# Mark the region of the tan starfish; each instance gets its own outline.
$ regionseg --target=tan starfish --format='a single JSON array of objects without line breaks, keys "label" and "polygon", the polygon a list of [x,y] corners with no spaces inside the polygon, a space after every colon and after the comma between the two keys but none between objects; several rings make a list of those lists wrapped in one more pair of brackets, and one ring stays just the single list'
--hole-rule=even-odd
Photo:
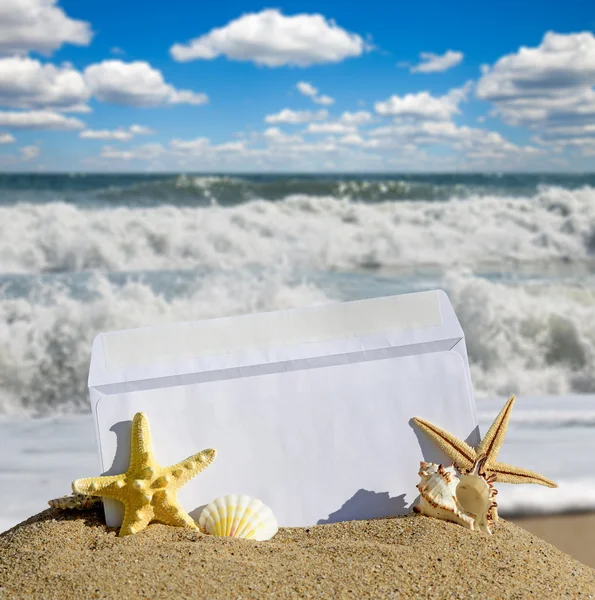
[{"label": "tan starfish", "polygon": [[[476,449],[474,449],[465,442],[443,429],[427,421],[416,417],[413,420],[428,437],[437,444],[454,463],[459,470],[466,472],[471,470],[479,457],[485,455],[484,471],[489,475],[493,475],[497,482],[518,484],[531,483],[538,484],[553,488],[558,487],[556,483],[535,472],[507,464],[496,462],[497,457],[505,436],[511,411],[515,401],[514,394],[507,402]],[[495,507],[492,512],[494,520],[498,519]]]},{"label": "tan starfish", "polygon": [[156,520],[169,525],[197,529],[196,523],[182,508],[177,501],[177,490],[203,470],[214,460],[216,453],[214,449],[206,449],[170,467],[162,467],[157,464],[153,456],[149,423],[145,413],[139,412],[133,418],[131,438],[131,456],[128,470],[121,475],[93,477],[75,480],[72,484],[73,493],[116,499],[124,504],[125,512],[123,523],[119,533],[120,537],[140,532],[152,521]]}]

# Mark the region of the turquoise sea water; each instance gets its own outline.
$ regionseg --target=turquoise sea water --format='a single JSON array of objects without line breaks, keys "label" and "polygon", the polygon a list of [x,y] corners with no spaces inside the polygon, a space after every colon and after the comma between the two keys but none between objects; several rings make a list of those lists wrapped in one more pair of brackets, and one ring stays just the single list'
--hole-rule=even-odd
[{"label": "turquoise sea water", "polygon": [[507,175],[487,174],[339,176],[45,175],[0,175],[0,414],[38,416],[88,411],[86,380],[91,340],[100,331],[369,297],[441,287],[447,290],[466,333],[475,390],[479,395],[595,393],[595,175]]}]

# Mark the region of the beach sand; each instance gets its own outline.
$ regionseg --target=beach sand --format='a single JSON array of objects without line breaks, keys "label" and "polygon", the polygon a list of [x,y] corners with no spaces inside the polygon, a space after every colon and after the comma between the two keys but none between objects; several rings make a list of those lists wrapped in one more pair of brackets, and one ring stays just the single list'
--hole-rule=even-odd
[{"label": "beach sand", "polygon": [[457,525],[417,515],[378,520],[340,523],[303,529],[282,529],[271,541],[259,542],[204,536],[197,532],[154,524],[136,535],[118,539],[116,530],[105,527],[101,511],[74,512],[50,509],[0,535],[0,598],[174,598],[368,598],[595,598],[595,572],[515,524],[502,520],[495,526],[494,536],[469,531]]},{"label": "beach sand", "polygon": [[559,515],[510,518],[512,522],[554,545],[574,558],[595,569],[595,513],[572,513]]}]

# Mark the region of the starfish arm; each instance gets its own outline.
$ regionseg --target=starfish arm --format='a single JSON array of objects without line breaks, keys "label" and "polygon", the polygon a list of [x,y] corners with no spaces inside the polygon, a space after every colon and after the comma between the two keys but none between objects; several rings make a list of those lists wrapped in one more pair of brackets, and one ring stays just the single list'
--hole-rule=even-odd
[{"label": "starfish arm", "polygon": [[135,534],[146,528],[149,523],[154,519],[154,509],[150,504],[140,505],[135,507],[128,503],[126,505],[124,519],[118,535],[120,537],[124,537],[128,535]]},{"label": "starfish arm", "polygon": [[175,492],[160,491],[155,494],[153,506],[154,508],[154,518],[159,521],[165,524],[178,527],[184,527],[193,529],[197,529],[198,527],[194,520],[184,511],[177,501]]},{"label": "starfish arm", "polygon": [[465,442],[441,428],[431,423],[420,418],[415,417],[413,420],[424,433],[461,469],[469,470],[473,467],[477,455],[475,450]]},{"label": "starfish arm", "polygon": [[558,484],[535,472],[518,467],[502,463],[494,463],[496,464],[486,466],[487,471],[496,475],[496,481],[504,483],[521,484],[532,483],[546,486],[552,488],[558,488]]},{"label": "starfish arm", "polygon": [[151,438],[149,421],[145,413],[140,412],[135,414],[132,422],[131,441],[131,453],[129,470],[133,470],[137,468],[142,464],[143,466],[152,465],[154,461]]},{"label": "starfish arm", "polygon": [[128,470],[124,474],[88,478],[75,480],[72,485],[73,492],[92,497],[106,497],[118,500],[124,504],[125,516],[119,535],[122,537],[142,531],[152,520],[157,519],[169,525],[182,526],[197,529],[197,525],[177,502],[176,493],[181,486],[208,466],[215,459],[216,451],[211,449],[204,450],[171,467],[163,468],[154,461],[148,420],[144,413],[137,413],[133,418],[131,434],[131,455]]},{"label": "starfish arm", "polygon": [[514,394],[507,402],[499,414],[496,418],[477,448],[477,455],[486,454],[488,463],[495,463],[499,451],[504,440],[511,412],[515,402]]},{"label": "starfish arm", "polygon": [[214,460],[217,452],[213,449],[206,449],[166,469],[172,476],[175,489],[178,489],[211,464]]},{"label": "starfish arm", "polygon": [[124,485],[125,475],[121,474],[119,475],[94,477],[79,479],[72,482],[72,489],[75,494],[82,494],[92,496],[105,497],[119,499],[121,496],[121,492]]}]

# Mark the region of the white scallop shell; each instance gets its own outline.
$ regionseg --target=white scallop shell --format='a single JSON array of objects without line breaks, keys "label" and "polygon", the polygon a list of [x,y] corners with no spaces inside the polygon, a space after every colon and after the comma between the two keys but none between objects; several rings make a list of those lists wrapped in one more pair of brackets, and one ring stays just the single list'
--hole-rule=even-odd
[{"label": "white scallop shell", "polygon": [[493,499],[497,492],[493,486],[493,478],[487,477],[482,469],[485,462],[485,457],[481,457],[474,465],[470,473],[461,475],[459,483],[456,489],[456,495],[457,499],[465,511],[474,516],[474,529],[478,529],[484,533],[491,534],[490,525],[490,509],[497,504]]},{"label": "white scallop shell", "polygon": [[278,523],[270,508],[258,500],[245,495],[238,495],[232,494],[216,499],[204,508],[199,518],[199,527],[206,533],[217,536],[225,536],[264,541],[272,538],[278,532]]},{"label": "white scallop shell", "polygon": [[421,480],[417,487],[420,493],[420,500],[418,506],[414,507],[415,511],[424,515],[454,522],[470,529],[474,529],[474,515],[467,514],[457,499],[456,490],[459,483],[454,467],[446,467],[433,463],[428,463],[421,461],[419,473]]}]

